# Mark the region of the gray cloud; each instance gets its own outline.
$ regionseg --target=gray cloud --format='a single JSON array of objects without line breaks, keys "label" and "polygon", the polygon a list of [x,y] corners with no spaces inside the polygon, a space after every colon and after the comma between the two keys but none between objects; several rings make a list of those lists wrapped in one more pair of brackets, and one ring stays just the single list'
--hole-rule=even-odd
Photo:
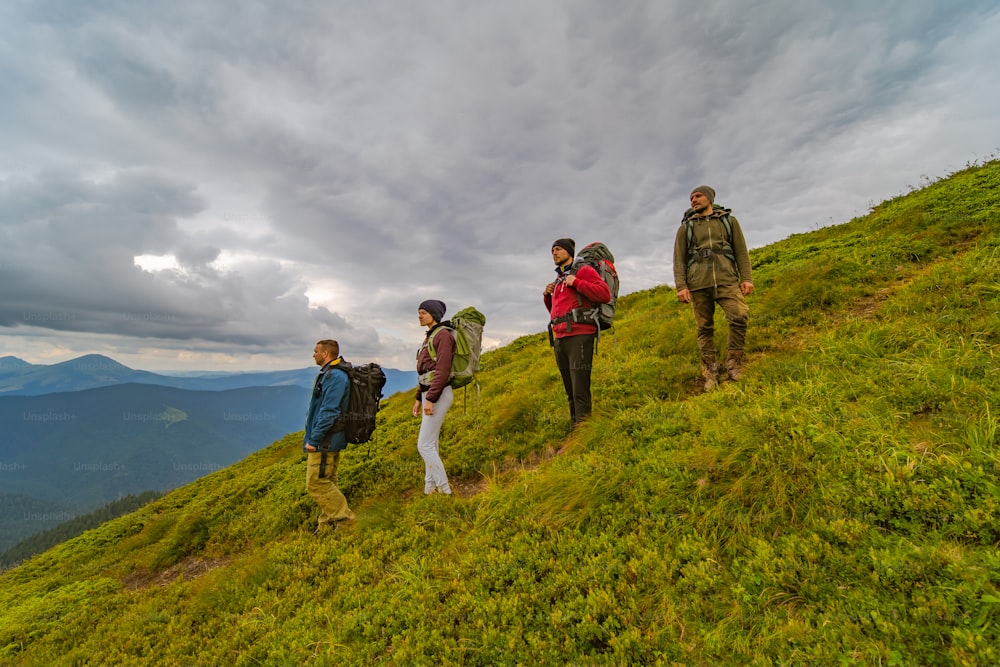
[{"label": "gray cloud", "polygon": [[[736,211],[755,246],[861,213],[868,203],[896,194],[926,171],[938,173],[995,150],[1000,93],[988,83],[1000,18],[992,2],[801,3],[783,0],[738,7],[722,2],[657,2],[353,3],[76,3],[63,0],[0,8],[0,83],[11,100],[0,107],[0,217],[2,221],[0,326],[8,334],[0,353],[39,350],[44,340],[71,353],[94,341],[165,367],[184,348],[188,365],[251,354],[262,365],[285,365],[313,340],[332,334],[358,353],[405,367],[421,334],[413,319],[417,302],[442,297],[453,309],[474,303],[488,314],[488,334],[497,342],[545,327],[540,291],[550,275],[549,243],[558,237],[606,241],[618,255],[625,292],[669,281],[672,236],[692,185],[709,181]],[[138,255],[172,256],[176,266],[151,273],[134,265]]]}]

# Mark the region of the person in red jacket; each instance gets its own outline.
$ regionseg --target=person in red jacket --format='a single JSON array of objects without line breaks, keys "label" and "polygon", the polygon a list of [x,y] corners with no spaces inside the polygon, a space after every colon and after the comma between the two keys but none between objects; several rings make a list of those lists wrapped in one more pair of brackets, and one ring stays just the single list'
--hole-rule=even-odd
[{"label": "person in red jacket", "polygon": [[591,413],[592,403],[590,386],[593,352],[598,329],[594,316],[594,307],[612,300],[610,289],[594,268],[586,264],[574,265],[575,243],[573,239],[563,238],[553,242],[551,250],[557,276],[555,281],[547,285],[543,293],[544,303],[550,314],[549,328],[555,355],[569,403],[571,422],[574,427]]}]

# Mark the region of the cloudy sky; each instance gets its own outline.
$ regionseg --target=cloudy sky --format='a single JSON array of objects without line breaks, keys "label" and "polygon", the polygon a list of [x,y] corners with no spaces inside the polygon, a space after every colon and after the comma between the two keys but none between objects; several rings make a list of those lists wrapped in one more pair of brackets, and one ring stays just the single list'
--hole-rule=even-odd
[{"label": "cloudy sky", "polygon": [[314,340],[335,336],[349,358],[409,369],[421,334],[415,311],[423,298],[442,298],[450,311],[474,304],[487,315],[487,344],[500,344],[546,326],[540,291],[551,277],[550,245],[558,237],[605,241],[617,255],[623,294],[670,282],[672,239],[692,186],[709,182],[739,218],[753,247],[863,214],[873,204],[991,155],[1000,148],[1000,85],[995,70],[1000,14],[997,1],[867,1],[521,0],[216,1],[194,0],[9,0],[0,7],[0,351],[41,364],[99,352],[140,369],[277,369],[309,366]]}]

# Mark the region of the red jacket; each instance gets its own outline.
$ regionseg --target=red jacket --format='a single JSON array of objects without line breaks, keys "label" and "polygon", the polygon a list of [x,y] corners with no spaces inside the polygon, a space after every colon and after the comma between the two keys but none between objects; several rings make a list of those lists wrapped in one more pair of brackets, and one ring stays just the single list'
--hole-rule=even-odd
[{"label": "red jacket", "polygon": [[[551,295],[544,295],[544,302],[552,320],[562,317],[577,308],[587,309],[599,304],[608,303],[611,299],[611,292],[607,285],[594,268],[584,263],[576,272],[573,286],[566,285],[565,279],[570,272],[557,267],[556,271],[558,275],[555,288]],[[597,325],[589,323],[575,323],[561,322],[552,326],[556,338],[578,335],[598,333]]]}]

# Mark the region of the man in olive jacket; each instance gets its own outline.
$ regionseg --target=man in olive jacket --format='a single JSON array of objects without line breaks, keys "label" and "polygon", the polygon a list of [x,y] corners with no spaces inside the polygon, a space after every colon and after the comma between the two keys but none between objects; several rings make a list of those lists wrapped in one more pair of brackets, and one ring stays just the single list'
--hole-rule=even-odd
[{"label": "man in olive jacket", "polygon": [[[673,262],[678,301],[692,304],[706,390],[711,390],[726,374],[730,380],[739,380],[743,374],[744,343],[749,312],[745,299],[753,290],[750,260],[746,242],[738,221],[728,209],[714,204],[715,190],[706,184],[695,188],[690,195],[691,208],[686,212],[675,239]],[[714,337],[714,316],[716,303],[722,308],[729,325],[728,354],[721,369],[716,363]]]}]

